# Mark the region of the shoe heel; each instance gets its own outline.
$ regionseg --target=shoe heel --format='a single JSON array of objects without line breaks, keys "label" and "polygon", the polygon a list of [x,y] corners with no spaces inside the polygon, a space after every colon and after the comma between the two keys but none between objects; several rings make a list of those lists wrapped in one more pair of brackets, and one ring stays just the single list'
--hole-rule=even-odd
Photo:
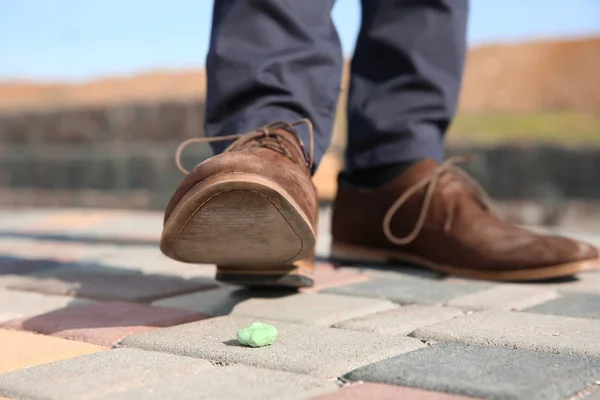
[{"label": "shoe heel", "polygon": [[314,267],[312,262],[304,260],[299,260],[294,263],[289,265],[264,267],[266,266],[255,267],[251,266],[217,266],[216,273],[216,279],[221,282],[235,285],[255,287],[287,287],[292,288],[311,287],[314,283]]},{"label": "shoe heel", "polygon": [[159,249],[167,256],[181,262],[225,265],[275,265],[293,262],[308,257],[314,248],[316,239],[311,223],[291,196],[285,189],[263,177],[251,174],[238,174],[232,173],[217,176],[199,184],[188,192],[176,207],[165,224]]}]

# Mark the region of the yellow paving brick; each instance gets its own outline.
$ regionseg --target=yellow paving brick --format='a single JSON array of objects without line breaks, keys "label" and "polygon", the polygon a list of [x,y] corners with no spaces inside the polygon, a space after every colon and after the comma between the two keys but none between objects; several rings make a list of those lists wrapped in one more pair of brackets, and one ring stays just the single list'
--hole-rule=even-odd
[{"label": "yellow paving brick", "polygon": [[107,348],[86,343],[53,337],[23,332],[0,329],[0,373],[1,373],[56,361],[75,357],[100,351],[107,350]]}]

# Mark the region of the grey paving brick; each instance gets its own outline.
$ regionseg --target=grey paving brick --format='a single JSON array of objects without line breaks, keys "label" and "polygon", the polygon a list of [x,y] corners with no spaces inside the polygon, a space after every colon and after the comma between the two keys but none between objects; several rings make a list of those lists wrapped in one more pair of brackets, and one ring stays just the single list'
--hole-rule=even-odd
[{"label": "grey paving brick", "polygon": [[133,349],[117,349],[12,372],[0,376],[0,394],[21,399],[78,400],[105,399],[221,399],[306,399],[336,390],[336,383],[314,377],[242,366],[215,367],[205,360]]},{"label": "grey paving brick", "polygon": [[184,263],[173,260],[163,255],[158,248],[147,246],[121,246],[98,261],[102,266],[114,269],[141,271],[147,274],[173,275],[186,278],[201,277],[209,277],[211,278],[215,276],[216,266],[205,264],[200,265]]},{"label": "grey paving brick", "polygon": [[21,275],[60,268],[61,263],[51,260],[38,260],[22,259],[11,256],[0,256],[0,275]]},{"label": "grey paving brick", "polygon": [[343,294],[375,298],[385,298],[401,304],[425,304],[429,305],[442,304],[457,297],[464,295],[479,292],[492,286],[490,284],[479,282],[446,282],[438,280],[407,276],[400,278],[390,278],[375,277],[371,280],[366,282],[339,287],[324,290],[325,293]]},{"label": "grey paving brick", "polygon": [[54,235],[73,238],[92,238],[118,240],[127,240],[131,239],[151,242],[160,240],[163,216],[161,212],[145,211],[95,210],[71,209],[48,209],[46,210],[30,210],[19,212],[19,218],[9,218],[6,222],[2,216],[0,225],[1,229],[15,232]]},{"label": "grey paving brick", "polygon": [[346,320],[393,309],[397,307],[394,303],[384,300],[329,294],[297,294],[275,299],[250,299],[240,303],[234,307],[231,315],[252,317],[318,326],[329,326],[335,323]]},{"label": "grey paving brick", "polygon": [[563,400],[592,384],[600,375],[600,359],[513,349],[453,343],[438,343],[426,348],[363,367],[349,373],[345,377],[349,379],[385,383],[464,395],[487,399],[536,400]]},{"label": "grey paving brick", "polygon": [[600,356],[600,342],[598,334],[600,330],[600,321],[589,319],[575,318],[520,312],[494,311],[480,312],[417,329],[409,335],[421,339],[439,341],[455,341],[475,344],[500,346],[544,351],[563,354],[575,354],[589,356]]},{"label": "grey paving brick", "polygon": [[549,286],[560,292],[570,293],[571,292],[588,293],[600,295],[600,271],[592,271],[590,272],[581,273],[571,279],[558,282],[542,283],[541,285]]},{"label": "grey paving brick", "polygon": [[0,322],[4,322],[12,319],[32,316],[46,313],[67,307],[82,306],[94,304],[94,301],[64,296],[57,296],[34,293],[0,289]]},{"label": "grey paving brick", "polygon": [[337,328],[376,333],[388,335],[406,335],[418,328],[461,316],[466,315],[463,311],[455,308],[447,307],[408,305],[392,310],[360,318],[340,322],[333,325],[333,327]]},{"label": "grey paving brick", "polygon": [[219,288],[156,300],[152,304],[158,306],[174,308],[197,312],[214,316],[220,316],[229,314],[236,305],[246,300],[253,298],[268,299],[288,296],[294,292],[287,290],[279,290],[269,289],[265,290],[257,289],[248,289],[237,286],[224,285]]},{"label": "grey paving brick", "polygon": [[51,240],[46,240],[19,238],[2,238],[0,241],[0,252],[6,256],[29,261],[34,262],[44,261],[58,264],[71,261],[86,262],[93,262],[115,250],[118,246],[113,245],[95,244],[78,242]]},{"label": "grey paving brick", "polygon": [[467,310],[478,311],[490,309],[505,310],[519,310],[533,306],[558,297],[558,293],[551,289],[547,288],[528,285],[499,285],[480,292],[459,297],[448,302],[447,305]]},{"label": "grey paving brick", "polygon": [[63,295],[68,295],[98,300],[149,301],[160,298],[217,287],[212,280],[204,279],[193,279],[187,280],[179,277],[159,275],[145,275],[138,273],[112,273],[106,269],[99,271],[94,269],[88,270],[84,268],[67,267],[48,273],[42,273],[19,277],[0,278],[0,287],[18,290],[31,291],[48,294]]},{"label": "grey paving brick", "polygon": [[218,362],[246,364],[257,367],[309,374],[329,378],[333,378],[358,367],[409,351],[424,347],[423,343],[415,339],[404,337],[387,336],[329,328],[307,326],[266,320],[262,322],[272,323],[278,329],[278,337],[273,345],[261,348],[251,348],[240,346],[235,339],[236,331],[257,321],[253,318],[225,316],[187,324],[128,337],[121,342],[121,346],[132,347],[203,358]]},{"label": "grey paving brick", "polygon": [[597,384],[592,387],[592,389],[589,389],[587,394],[584,398],[583,396],[583,400],[600,400],[600,384],[597,383]]},{"label": "grey paving brick", "polygon": [[600,295],[588,294],[580,294],[575,293],[571,294],[565,294],[563,297],[523,310],[529,312],[572,317],[600,319]]},{"label": "grey paving brick", "polygon": [[360,273],[368,275],[372,277],[381,278],[406,278],[417,277],[435,279],[439,279],[443,277],[443,275],[433,271],[422,268],[411,266],[396,265],[392,266],[382,265],[355,265],[351,266],[345,266],[338,268],[341,270],[347,270],[356,273]]}]

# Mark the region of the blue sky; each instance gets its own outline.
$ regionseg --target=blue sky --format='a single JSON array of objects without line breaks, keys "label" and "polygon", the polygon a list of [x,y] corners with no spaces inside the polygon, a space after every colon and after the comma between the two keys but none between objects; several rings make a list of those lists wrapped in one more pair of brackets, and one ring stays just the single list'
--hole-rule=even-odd
[{"label": "blue sky", "polygon": [[[207,0],[0,0],[0,79],[84,80],[100,76],[129,74],[146,70],[191,68],[203,65],[207,49],[212,3]],[[520,41],[542,38],[600,34],[600,0],[472,0],[469,39],[471,46],[488,42]],[[358,27],[360,9],[358,0],[338,0],[333,13],[343,43],[344,53],[351,54]]]}]

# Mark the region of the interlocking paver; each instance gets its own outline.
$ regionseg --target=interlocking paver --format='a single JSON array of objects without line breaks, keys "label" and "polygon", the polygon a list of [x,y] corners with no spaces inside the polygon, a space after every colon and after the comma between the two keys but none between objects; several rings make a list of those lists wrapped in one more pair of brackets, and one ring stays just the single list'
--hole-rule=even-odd
[{"label": "interlocking paver", "polygon": [[406,335],[418,328],[461,316],[466,315],[463,311],[455,308],[445,307],[410,305],[400,307],[396,309],[360,318],[340,322],[333,325],[336,328],[346,329],[390,335]]},{"label": "interlocking paver", "polygon": [[414,387],[430,390],[491,399],[556,400],[565,399],[590,385],[600,376],[600,358],[553,354],[549,353],[456,343],[438,343],[426,348],[363,367],[349,373],[345,377],[351,380],[357,380],[377,382]]},{"label": "interlocking paver", "polygon": [[600,385],[598,385],[599,387],[593,389],[595,390],[588,395],[583,398],[583,400],[600,400]]},{"label": "interlocking paver", "polygon": [[21,275],[50,270],[58,268],[62,265],[58,262],[53,260],[37,260],[23,259],[7,256],[0,256],[0,275],[7,275],[12,274],[17,275]]},{"label": "interlocking paver", "polygon": [[107,254],[117,246],[111,245],[89,244],[85,243],[68,241],[46,240],[23,238],[2,238],[0,241],[0,252],[6,256],[18,259],[24,259],[38,262],[41,261],[53,262],[93,261]]},{"label": "interlocking paver", "polygon": [[40,314],[67,307],[77,307],[90,305],[96,303],[91,300],[75,298],[66,296],[57,296],[11,290],[0,289],[0,323],[10,319],[19,318]]},{"label": "interlocking paver", "polygon": [[313,400],[364,400],[368,399],[385,400],[473,400],[473,398],[423,390],[414,388],[368,382],[345,387],[333,393],[322,396]]},{"label": "interlocking paver", "polygon": [[439,341],[454,341],[485,345],[502,346],[514,348],[537,350],[563,354],[575,354],[587,356],[600,356],[600,341],[597,336],[600,331],[600,321],[590,319],[576,318],[520,312],[497,311],[493,310],[476,313],[425,327],[419,328],[409,335],[421,339]]},{"label": "interlocking paver", "polygon": [[342,266],[337,269],[344,271],[350,271],[362,273],[372,277],[387,278],[418,277],[432,279],[439,279],[443,277],[443,275],[427,269],[404,265],[395,265],[391,266],[385,265],[356,265],[352,266]]},{"label": "interlocking paver", "polygon": [[109,210],[104,211],[86,210],[60,210],[62,211],[57,211],[45,217],[36,224],[32,225],[32,231],[54,231],[62,229],[73,230],[71,229],[90,228],[94,228],[107,222],[113,221],[117,215]]},{"label": "interlocking paver", "polygon": [[343,270],[335,268],[333,265],[324,263],[317,263],[315,268],[314,281],[314,286],[306,288],[302,288],[298,291],[302,293],[314,293],[329,288],[362,282],[369,280],[371,278],[366,274],[364,274],[353,271],[347,269]]},{"label": "interlocking paver", "polygon": [[218,362],[237,363],[265,368],[302,373],[331,378],[358,367],[426,346],[416,339],[382,335],[329,328],[307,326],[273,321],[263,321],[274,325],[278,331],[278,337],[273,345],[261,348],[250,348],[239,345],[235,339],[236,331],[256,321],[252,318],[227,316],[214,318],[128,337],[121,342],[122,346],[139,348],[191,356],[208,359]]},{"label": "interlocking paver", "polygon": [[20,332],[0,329],[0,374],[5,372],[42,364],[105,350],[106,348],[92,344],[35,334],[27,332]]},{"label": "interlocking paver", "polygon": [[187,280],[179,277],[158,275],[145,275],[137,273],[112,273],[107,270],[99,271],[94,269],[88,270],[84,268],[62,268],[51,273],[42,273],[19,277],[11,277],[0,280],[0,285],[10,289],[24,290],[57,295],[68,295],[99,300],[146,301],[217,287],[213,280],[193,279]]},{"label": "interlocking paver", "polygon": [[564,292],[566,293],[571,292],[588,293],[600,295],[600,271],[591,271],[589,272],[581,273],[574,277],[573,280],[568,280],[558,283],[545,283],[540,285],[549,286],[560,292]]},{"label": "interlocking paver", "polygon": [[572,317],[600,319],[600,295],[588,294],[565,294],[563,297],[523,310],[529,312]]},{"label": "interlocking paver", "polygon": [[248,399],[252,400],[269,399],[306,399],[336,390],[336,383],[322,379],[279,371],[273,371],[243,366],[214,367],[206,361],[187,357],[130,349],[116,349],[102,353],[14,372],[0,377],[0,393],[17,396],[21,398],[41,398],[53,400],[116,399],[128,400],[133,399],[222,399],[229,400]]},{"label": "interlocking paver", "polygon": [[488,283],[476,282],[445,282],[437,280],[427,279],[416,277],[407,276],[400,278],[390,278],[375,277],[366,282],[339,287],[324,290],[325,293],[342,294],[375,298],[385,298],[401,304],[441,304],[460,296],[477,292],[484,290],[492,286]]},{"label": "interlocking paver", "polygon": [[476,311],[491,309],[504,310],[520,310],[554,299],[558,297],[558,293],[548,288],[524,285],[500,285],[480,292],[459,297],[448,302],[447,305],[467,310]]},{"label": "interlocking paver", "polygon": [[252,298],[259,298],[263,299],[278,298],[284,296],[288,296],[294,292],[287,290],[272,290],[248,289],[237,286],[224,285],[216,289],[207,290],[184,295],[171,297],[154,301],[152,304],[158,306],[174,308],[191,311],[214,316],[220,316],[229,314],[237,304]]},{"label": "interlocking paver", "polygon": [[250,299],[236,305],[230,315],[261,318],[309,325],[324,326],[329,326],[335,323],[346,320],[393,309],[397,307],[394,303],[386,300],[372,299],[330,294],[299,294],[273,299]]},{"label": "interlocking paver", "polygon": [[37,316],[13,320],[0,324],[0,328],[26,330],[49,335],[87,342],[110,347],[122,339],[132,334],[148,331],[161,327],[166,327],[185,323],[207,318],[208,316],[181,310],[151,306],[144,304],[117,302],[109,302],[85,307],[63,309]]},{"label": "interlocking paver", "polygon": [[174,275],[186,278],[201,277],[215,277],[216,266],[205,264],[191,264],[179,262],[171,259],[163,255],[157,247],[149,246],[121,246],[107,256],[100,258],[100,264],[105,267],[123,270],[130,270],[141,271],[147,274],[151,274]]}]

